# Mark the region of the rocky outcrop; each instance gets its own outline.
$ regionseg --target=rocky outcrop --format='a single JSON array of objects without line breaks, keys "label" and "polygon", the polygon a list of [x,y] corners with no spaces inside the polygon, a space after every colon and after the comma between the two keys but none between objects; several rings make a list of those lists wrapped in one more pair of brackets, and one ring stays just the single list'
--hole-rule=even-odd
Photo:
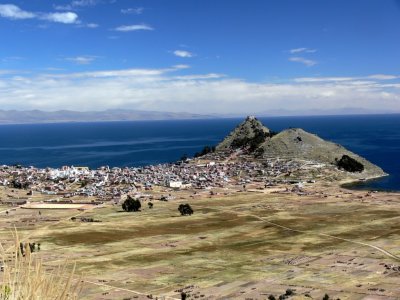
[{"label": "rocky outcrop", "polygon": [[264,143],[270,135],[270,130],[264,126],[259,120],[253,116],[248,116],[245,121],[241,123],[216,147],[217,151],[232,149],[236,149],[245,147],[249,147],[254,150]]}]

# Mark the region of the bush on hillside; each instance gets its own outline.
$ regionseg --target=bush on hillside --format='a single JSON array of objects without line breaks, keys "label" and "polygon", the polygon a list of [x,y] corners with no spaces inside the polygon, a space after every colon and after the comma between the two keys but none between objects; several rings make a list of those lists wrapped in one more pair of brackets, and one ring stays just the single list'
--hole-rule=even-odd
[{"label": "bush on hillside", "polygon": [[364,166],[361,163],[347,155],[343,155],[341,159],[336,162],[339,169],[342,169],[348,172],[361,172],[364,170]]},{"label": "bush on hillside", "polygon": [[261,144],[265,142],[267,138],[272,136],[272,134],[264,131],[260,129],[255,129],[254,132],[254,136],[251,138],[247,137],[234,139],[231,144],[233,149],[248,147],[250,152],[254,152]]},{"label": "bush on hillside", "polygon": [[206,154],[215,152],[216,148],[215,146],[205,146],[200,152],[196,152],[194,156],[195,157],[197,158],[198,157],[206,155]]}]

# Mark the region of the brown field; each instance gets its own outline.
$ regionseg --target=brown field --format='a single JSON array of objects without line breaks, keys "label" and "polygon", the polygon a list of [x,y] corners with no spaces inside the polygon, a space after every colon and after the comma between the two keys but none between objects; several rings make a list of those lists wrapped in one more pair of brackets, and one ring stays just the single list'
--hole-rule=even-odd
[{"label": "brown field", "polygon": [[[76,262],[78,273],[83,274],[84,286],[81,299],[146,299],[151,294],[155,298],[180,298],[178,290],[184,288],[190,295],[189,299],[267,299],[271,293],[277,297],[290,288],[296,292],[292,299],[321,299],[326,292],[332,299],[400,299],[400,271],[389,269],[384,265],[400,266],[400,194],[355,192],[332,186],[311,185],[305,188],[311,194],[302,196],[292,193],[271,193],[272,190],[239,192],[227,191],[228,195],[209,196],[206,192],[193,198],[190,191],[175,192],[176,199],[168,202],[154,201],[154,209],[149,209],[146,202],[142,202],[142,212],[124,213],[119,205],[93,208],[83,212],[76,210],[42,210],[40,216],[37,209],[14,209],[7,214],[0,212],[0,233],[2,244],[6,247],[12,243],[11,231],[15,225],[22,239],[41,243],[41,251],[37,254],[42,257],[45,265],[50,269],[66,260]],[[193,216],[180,216],[177,208],[180,203],[190,203],[195,212]],[[73,216],[85,216],[101,221],[97,223],[86,223],[69,220]],[[9,209],[3,206],[0,210]]]}]

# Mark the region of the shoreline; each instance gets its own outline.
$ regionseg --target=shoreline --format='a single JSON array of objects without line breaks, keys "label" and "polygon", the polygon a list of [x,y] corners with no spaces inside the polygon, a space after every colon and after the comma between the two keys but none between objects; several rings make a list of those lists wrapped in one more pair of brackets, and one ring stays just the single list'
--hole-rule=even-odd
[{"label": "shoreline", "polygon": [[[378,189],[371,187],[368,186],[368,182],[375,181],[391,176],[391,174],[385,173],[384,175],[374,176],[367,177],[363,179],[345,179],[338,182],[339,187],[350,190],[357,191],[372,191],[390,193],[400,193],[400,188],[396,189],[387,189],[381,188],[383,189]],[[363,187],[357,188],[358,185],[362,185],[364,182],[365,186]]]}]

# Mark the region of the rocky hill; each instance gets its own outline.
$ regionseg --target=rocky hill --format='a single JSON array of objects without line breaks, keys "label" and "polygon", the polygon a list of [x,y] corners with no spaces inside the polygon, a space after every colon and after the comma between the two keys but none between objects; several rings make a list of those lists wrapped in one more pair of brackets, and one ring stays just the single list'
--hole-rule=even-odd
[{"label": "rocky hill", "polygon": [[270,130],[266,127],[258,120],[253,116],[248,116],[245,120],[236,127],[216,148],[217,152],[218,151],[233,149],[245,147],[250,147],[254,150],[264,143],[270,135]]},{"label": "rocky hill", "polygon": [[[249,117],[237,127],[217,146],[217,150],[234,149],[242,148],[247,150],[256,157],[261,158],[281,158],[312,161],[329,165],[334,165],[339,169],[364,178],[383,176],[385,173],[381,168],[373,164],[364,158],[348,150],[342,146],[322,139],[316,135],[307,132],[299,128],[285,130],[275,135],[271,134],[270,130],[262,125],[262,123],[253,117]],[[263,140],[260,144],[259,132],[265,133]],[[253,142],[254,137],[258,140]]]}]

